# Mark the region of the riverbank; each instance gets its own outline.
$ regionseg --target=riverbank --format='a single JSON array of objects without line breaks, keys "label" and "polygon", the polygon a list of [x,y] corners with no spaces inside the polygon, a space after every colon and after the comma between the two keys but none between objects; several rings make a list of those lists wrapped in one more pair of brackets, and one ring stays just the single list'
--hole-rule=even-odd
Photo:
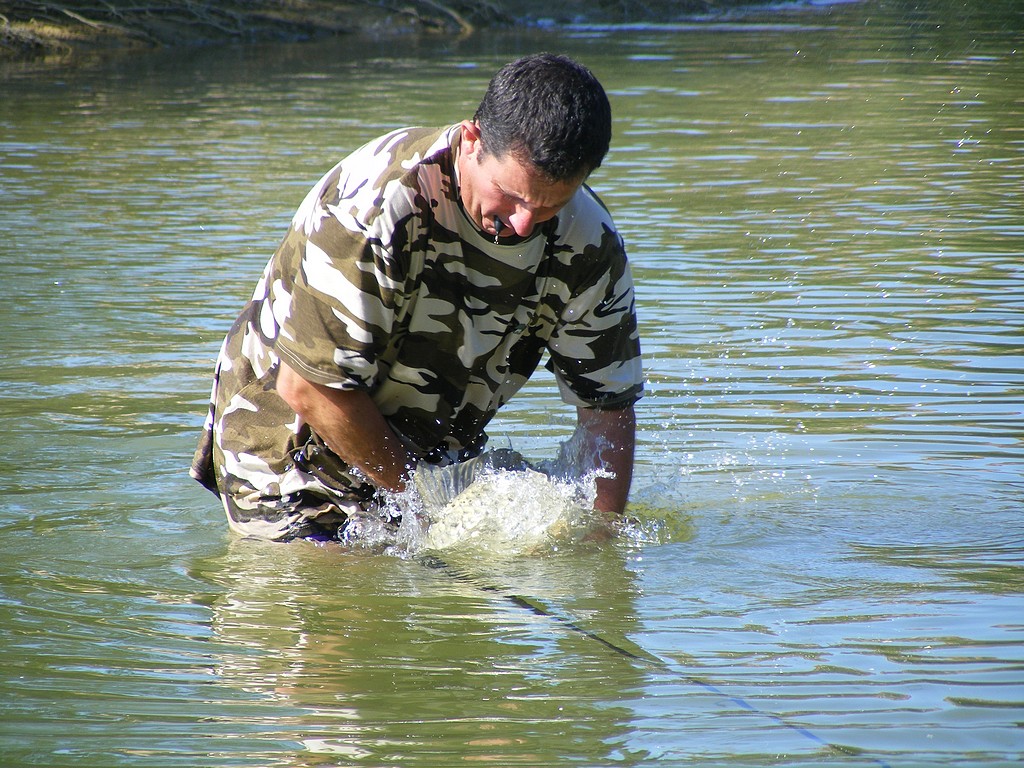
[{"label": "riverbank", "polygon": [[466,35],[485,28],[591,22],[673,21],[698,15],[721,14],[746,6],[766,4],[763,0],[564,0],[556,5],[544,0],[146,0],[125,0],[46,2],[23,0],[14,2],[0,2],[0,61],[43,59],[74,60],[77,55],[99,50],[274,41],[299,41],[356,33],[390,36],[408,34]]}]

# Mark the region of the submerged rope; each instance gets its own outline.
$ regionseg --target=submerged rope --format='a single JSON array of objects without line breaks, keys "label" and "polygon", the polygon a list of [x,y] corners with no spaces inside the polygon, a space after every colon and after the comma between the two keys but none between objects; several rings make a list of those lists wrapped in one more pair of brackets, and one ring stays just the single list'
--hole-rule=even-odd
[{"label": "submerged rope", "polygon": [[[679,670],[670,662],[638,646],[635,651],[621,645],[583,627],[568,617],[552,611],[537,600],[513,593],[494,585],[482,583],[473,577],[458,570],[438,556],[420,557],[418,562],[430,569],[442,572],[458,581],[503,598],[509,603],[556,622],[567,629],[592,640],[621,656],[671,674],[679,674]],[[688,673],[683,673],[682,678],[687,682],[725,699],[743,710],[762,716],[799,734],[806,739],[839,754],[859,757],[882,768],[891,768],[890,764],[879,758],[860,754],[827,741],[805,727],[790,723],[782,717],[759,708],[740,696],[727,693],[714,684]]]}]

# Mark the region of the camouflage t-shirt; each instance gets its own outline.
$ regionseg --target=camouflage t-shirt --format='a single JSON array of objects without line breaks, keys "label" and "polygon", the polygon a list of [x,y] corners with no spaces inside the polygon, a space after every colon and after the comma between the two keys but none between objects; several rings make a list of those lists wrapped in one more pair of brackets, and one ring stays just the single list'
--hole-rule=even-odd
[{"label": "camouflage t-shirt", "polygon": [[307,195],[248,303],[227,336],[218,359],[209,415],[192,470],[193,476],[215,492],[232,496],[258,518],[260,502],[306,491],[367,500],[373,490],[337,458],[277,395],[275,384],[280,359],[308,380],[335,388],[366,390],[403,442],[428,461],[465,458],[482,450],[485,425],[532,374],[546,351],[563,400],[578,406],[625,407],[641,396],[642,376],[632,282],[623,246],[606,209],[585,185],[559,213],[527,238],[495,238],[478,230],[461,206],[454,174],[454,152],[460,128],[402,129],[361,147],[325,175]]}]

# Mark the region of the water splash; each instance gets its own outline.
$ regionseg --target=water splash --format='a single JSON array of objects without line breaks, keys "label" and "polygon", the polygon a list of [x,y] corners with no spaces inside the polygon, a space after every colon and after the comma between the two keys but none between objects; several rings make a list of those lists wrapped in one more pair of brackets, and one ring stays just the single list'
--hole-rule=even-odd
[{"label": "water splash", "polygon": [[470,486],[444,506],[427,510],[421,520],[427,523],[419,526],[418,550],[440,551],[469,548],[494,554],[522,554],[536,551],[578,538],[588,530],[595,515],[592,511],[595,485],[592,477],[575,481],[562,481],[529,468],[520,470],[486,469]]},{"label": "water splash", "polygon": [[424,552],[463,550],[495,556],[512,556],[556,549],[559,545],[582,541],[604,524],[594,509],[597,479],[611,475],[600,467],[600,447],[579,428],[558,450],[554,458],[530,463],[512,449],[498,449],[463,464],[441,468],[419,467],[413,483],[403,492],[388,498],[388,504],[401,518],[392,553],[414,557]]}]

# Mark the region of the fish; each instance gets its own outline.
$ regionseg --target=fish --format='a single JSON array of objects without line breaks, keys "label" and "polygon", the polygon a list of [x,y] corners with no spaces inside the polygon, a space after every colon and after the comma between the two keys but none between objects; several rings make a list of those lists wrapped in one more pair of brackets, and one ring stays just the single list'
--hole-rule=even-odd
[{"label": "fish", "polygon": [[585,483],[570,481],[551,476],[529,464],[519,453],[511,449],[497,449],[465,462],[445,467],[420,466],[413,478],[421,504],[420,519],[424,525],[419,543],[420,548],[431,551],[466,549],[506,554],[531,553],[571,539],[576,533],[585,530],[592,515],[592,499],[588,501]]}]

